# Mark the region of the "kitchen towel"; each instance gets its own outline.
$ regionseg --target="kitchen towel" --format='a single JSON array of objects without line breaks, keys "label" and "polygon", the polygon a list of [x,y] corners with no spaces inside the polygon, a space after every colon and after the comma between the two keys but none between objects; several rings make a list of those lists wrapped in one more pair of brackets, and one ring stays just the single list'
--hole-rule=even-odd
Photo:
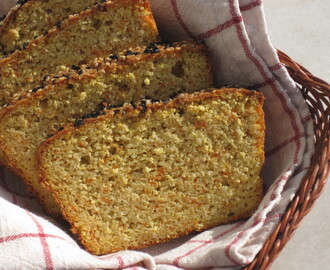
[{"label": "kitchen towel", "polygon": [[[313,150],[313,126],[308,108],[302,96],[278,58],[276,52],[269,39],[261,0],[150,0],[153,12],[162,37],[168,41],[177,41],[190,38],[204,40],[211,50],[214,77],[218,85],[238,85],[263,92],[266,98],[264,109],[266,117],[266,161],[262,176],[265,182],[266,194],[258,209],[251,218],[197,233],[138,251],[124,251],[104,256],[94,256],[83,250],[74,236],[69,233],[67,225],[58,223],[45,214],[40,207],[30,195],[21,181],[2,168],[0,178],[0,269],[139,269],[162,270],[195,268],[200,269],[236,269],[251,262],[262,247],[265,241],[280,220],[288,205],[299,187],[300,183],[308,168]],[[16,4],[11,0],[0,0],[0,16],[5,13],[7,8]]]}]

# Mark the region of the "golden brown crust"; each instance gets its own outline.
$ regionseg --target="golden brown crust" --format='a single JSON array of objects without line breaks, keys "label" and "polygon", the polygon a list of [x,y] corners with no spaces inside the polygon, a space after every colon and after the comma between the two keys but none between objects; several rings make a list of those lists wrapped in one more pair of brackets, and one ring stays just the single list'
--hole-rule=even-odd
[{"label": "golden brown crust", "polygon": [[[120,117],[120,116],[134,111],[139,112],[146,109],[152,111],[152,112],[163,109],[170,109],[182,105],[186,103],[202,101],[207,99],[216,100],[221,93],[226,92],[237,92],[237,88],[222,88],[218,89],[214,88],[212,89],[208,89],[200,92],[190,93],[183,93],[179,95],[176,99],[172,99],[168,101],[160,101],[156,103],[148,103],[144,106],[139,106],[135,109],[131,104],[124,104],[123,107],[107,109],[106,107],[104,110],[105,114],[97,117],[98,118],[81,119],[81,123],[79,125],[71,124],[67,125],[64,129],[54,134],[49,138],[42,142],[39,148],[38,159],[37,157],[39,167],[42,168],[42,163],[40,159],[40,155],[43,151],[46,145],[50,144],[59,137],[60,137],[66,134],[68,135],[78,129],[83,129],[85,125],[92,124],[103,121],[106,117],[110,119],[116,117]],[[258,101],[261,106],[264,104],[264,95],[260,92],[240,88],[241,95],[252,96],[258,99]],[[263,110],[259,110],[258,113],[262,120],[264,118],[264,114]],[[261,123],[261,127],[264,128],[266,127],[263,121]],[[42,176],[41,179],[45,179]]]},{"label": "golden brown crust", "polygon": [[[158,32],[158,30],[157,26],[155,22],[155,19],[152,12],[151,13],[150,11],[149,15],[146,20],[149,25],[149,26],[152,30],[153,28],[155,32]],[[146,10],[150,10],[151,11],[151,7],[149,1],[149,0],[145,1],[144,0],[142,5]],[[158,38],[159,41],[160,39],[160,37],[156,37]],[[134,0],[136,1],[138,0]]]},{"label": "golden brown crust", "polygon": [[[152,61],[157,58],[169,58],[180,59],[186,55],[190,55],[193,53],[198,56],[202,56],[206,63],[209,63],[208,51],[205,46],[188,40],[184,45],[182,43],[158,45],[154,44],[149,46],[134,48],[134,55],[130,55],[125,56],[126,51],[118,54],[118,59],[108,59],[104,60],[99,59],[90,65],[98,69],[91,68],[88,66],[82,66],[82,71],[77,67],[69,71],[47,77],[42,88],[37,87],[32,91],[22,94],[19,99],[13,101],[10,105],[6,105],[0,112],[0,122],[4,125],[3,119],[9,119],[11,114],[15,115],[15,112],[22,110],[28,111],[30,107],[38,100],[42,100],[55,89],[61,89],[61,85],[70,85],[76,82],[83,85],[85,79],[89,80],[96,77],[99,73],[103,74],[105,71],[116,74],[116,71],[122,67],[128,67],[137,62]],[[24,179],[27,184],[31,184],[31,180],[27,179],[22,171],[18,169],[20,162],[15,160],[12,151],[13,147],[12,144],[9,148],[5,144],[5,139],[1,138],[0,143],[1,149],[5,152],[9,154],[4,156],[5,161],[8,167],[9,167]],[[212,82],[211,73],[206,71],[211,69],[209,65],[209,69],[202,69],[206,77],[210,74],[210,83],[204,85],[206,86],[211,86]],[[38,197],[44,198],[48,194],[44,194],[36,190],[35,192]],[[4,135],[6,139],[11,135]],[[158,54],[154,51],[160,50]],[[140,55],[135,55],[138,51]],[[10,154],[12,158],[8,158]]]},{"label": "golden brown crust", "polygon": [[[130,65],[142,60],[152,59],[157,58],[159,54],[168,55],[179,58],[186,52],[199,52],[205,55],[206,59],[209,59],[209,49],[203,44],[190,40],[186,41],[168,44],[159,43],[153,46],[159,49],[159,52],[155,53],[149,53],[144,51],[151,46],[139,46],[129,51],[137,54],[125,55],[127,52],[121,52],[116,55],[118,58],[113,59],[109,58],[98,58],[88,65],[83,65],[80,67],[76,67],[76,70],[71,69],[60,73],[47,76],[46,80],[43,81],[43,85],[22,93],[17,98],[12,100],[0,110],[0,119],[5,115],[14,110],[17,106],[21,106],[36,98],[41,99],[50,91],[54,90],[57,86],[88,78],[95,78],[98,72],[116,70],[119,65]],[[211,64],[209,61],[209,69],[211,69]]]},{"label": "golden brown crust", "polygon": [[[62,214],[57,210],[59,209],[45,207],[45,200],[52,200],[53,202],[54,198],[45,198],[39,193],[34,189],[33,189],[29,183],[29,180],[26,178],[24,173],[18,167],[15,161],[11,159],[8,155],[6,155],[5,151],[1,151],[3,152],[1,158],[1,166],[5,166],[9,171],[18,176],[22,179],[23,182],[27,185],[27,189],[34,197],[37,201],[43,208],[44,211],[48,214],[54,218],[59,219],[57,218],[62,218]],[[55,205],[55,201],[54,200],[54,205]]]},{"label": "golden brown crust", "polygon": [[24,5],[18,4],[11,8],[8,13],[0,23],[0,35],[4,34],[4,31],[8,30],[5,28],[8,27],[15,19],[15,18],[20,11],[25,9],[32,5],[33,4],[33,0],[29,0],[31,1],[27,1]]},{"label": "golden brown crust", "polygon": [[27,184],[27,187],[30,193],[35,195],[35,199],[40,203],[44,210],[46,212],[50,215],[55,218],[59,218],[61,217],[61,213],[55,208],[49,208],[45,206],[45,201],[49,200],[54,201],[54,205],[55,207],[55,203],[54,198],[48,198],[50,197],[45,198],[41,193],[34,189],[33,189],[31,184],[29,180],[25,175],[23,171],[18,166],[16,161],[6,154],[7,150],[4,146],[1,151],[1,156],[2,160],[1,161],[1,165],[4,166],[10,171],[21,178],[24,183]]},{"label": "golden brown crust", "polygon": [[[103,121],[106,118],[110,118],[109,119],[135,111],[140,112],[143,110],[149,110],[153,112],[158,110],[165,109],[170,109],[187,103],[196,102],[209,99],[214,100],[218,99],[220,94],[224,92],[230,93],[230,92],[234,93],[237,92],[237,88],[222,88],[218,89],[215,88],[211,89],[207,89],[203,91],[192,93],[183,93],[178,96],[174,99],[170,99],[169,101],[157,101],[157,103],[148,103],[144,106],[139,106],[135,109],[131,104],[126,104],[122,107],[117,107],[109,109],[105,108],[104,110],[105,114],[101,115],[96,118],[81,119],[81,123],[78,125],[73,124],[67,125],[64,129],[57,133],[53,135],[42,143],[39,148],[42,153],[44,146],[53,142],[52,141],[57,139],[57,138],[70,133],[75,131],[73,130],[84,128],[84,125],[92,124]],[[260,92],[239,88],[241,94],[243,95],[250,96],[256,98],[261,106],[264,104],[264,95]],[[263,110],[258,110],[258,114],[262,120],[264,118],[264,114]],[[261,126],[264,130],[265,126],[263,121],[261,121]],[[38,157],[38,162],[40,161]]]},{"label": "golden brown crust", "polygon": [[[180,94],[177,98],[166,101],[160,101],[156,103],[148,102],[145,105],[136,107],[131,104],[126,104],[122,107],[118,108],[104,109],[105,114],[96,118],[84,119],[78,124],[68,125],[61,131],[46,140],[40,145],[37,157],[37,161],[40,174],[40,181],[55,195],[55,199],[60,207],[62,211],[63,216],[69,221],[72,226],[72,231],[78,234],[81,241],[88,251],[96,255],[101,255],[105,253],[98,253],[97,243],[91,243],[83,239],[80,235],[79,228],[75,227],[74,222],[68,213],[71,212],[58,198],[56,190],[52,189],[48,182],[46,171],[45,173],[42,157],[44,152],[47,147],[59,138],[69,137],[75,132],[83,129],[88,125],[93,124],[117,117],[119,118],[124,115],[134,112],[141,114],[150,112],[154,112],[158,110],[175,108],[188,104],[205,100],[217,100],[222,93],[233,93],[237,92],[237,88],[223,88],[221,89],[210,89],[190,94]],[[243,89],[239,89],[241,94],[246,96],[250,96],[257,100],[262,107],[264,100],[264,96],[259,92]],[[227,220],[224,224],[230,223],[251,216],[254,210],[243,213],[239,215],[235,214]],[[260,179],[259,185],[255,187],[256,190],[256,194],[259,194],[258,203],[261,203],[263,191],[262,182]],[[142,248],[165,241],[163,238],[162,240],[146,243],[144,245],[132,246],[131,249],[137,249]],[[196,230],[192,229],[186,229],[188,230],[184,233],[177,234],[175,237],[184,236]],[[264,144],[259,145],[261,152],[260,160],[264,163],[264,157],[263,152]],[[264,114],[263,110],[258,108],[257,112],[260,118],[260,119],[264,119]],[[208,224],[210,225],[197,230],[200,231],[205,230],[213,227],[219,224]],[[261,121],[261,129],[264,133],[264,123]],[[118,251],[121,249],[119,248],[111,251],[114,252]],[[173,240],[173,237],[168,238]]]},{"label": "golden brown crust", "polygon": [[[1,89],[0,100],[3,105],[21,93],[40,84],[43,76],[52,73],[56,73],[60,70],[66,70],[70,65],[80,63],[87,63],[97,57],[103,57],[112,52],[121,50],[126,47],[130,47],[145,44],[153,41],[157,41],[159,37],[156,25],[152,18],[152,14],[150,9],[146,9],[142,10],[144,6],[150,7],[147,0],[136,0],[132,1],[124,0],[119,1],[111,1],[100,4],[78,14],[72,15],[66,20],[59,24],[45,35],[33,40],[21,50],[17,50],[6,58],[0,60],[0,66],[1,72],[6,79],[1,82]],[[101,24],[100,34],[93,38],[87,33],[98,29],[97,23],[99,18],[110,18],[108,23],[112,23],[112,15],[121,16],[125,16],[122,14],[130,14],[130,20],[121,19],[112,26],[120,36],[125,36],[125,32],[120,32],[121,27],[127,27],[134,23],[136,26],[136,35],[132,32],[127,32],[127,38],[122,42],[117,37],[113,30],[104,23]],[[80,32],[88,42],[80,42],[79,38],[70,38],[73,36],[77,36]],[[73,43],[68,43],[67,48],[62,49],[68,35]],[[70,46],[74,46],[75,53],[70,54],[68,50]],[[46,50],[50,58],[46,57]],[[9,81],[9,77],[14,79]],[[33,68],[34,72],[29,71]],[[110,40],[114,41],[109,44]]]},{"label": "golden brown crust", "polygon": [[[11,54],[7,57],[0,60],[0,66],[4,66],[14,62],[18,61],[31,51],[33,47],[42,45],[47,43],[50,38],[57,33],[59,28],[63,29],[72,24],[78,21],[91,16],[96,13],[101,9],[107,10],[108,9],[114,9],[120,6],[126,7],[129,6],[136,5],[140,4],[150,10],[150,5],[148,0],[120,0],[118,1],[108,1],[104,3],[94,6],[88,9],[77,14],[70,15],[68,19],[62,21],[59,27],[55,27],[48,31],[47,34],[39,37],[30,42],[26,47],[24,51],[17,50]],[[152,13],[151,12],[147,19],[149,26],[157,32],[157,27],[154,20]],[[7,19],[4,20],[7,21]]]},{"label": "golden brown crust", "polygon": [[[142,14],[149,14],[143,21],[144,26],[148,25],[149,29],[154,29],[150,33],[155,36],[156,41],[157,39],[157,35],[156,26],[149,8],[149,4],[147,0],[135,0],[131,1],[127,0],[121,0],[119,1],[109,1],[103,4],[97,5],[92,8],[75,15],[69,16],[71,17],[64,21],[55,28],[49,31],[46,36],[42,36],[36,39],[29,43],[23,51],[17,51],[15,52],[7,58],[0,60],[0,66],[6,68],[7,65],[16,64],[22,59],[24,58],[24,55],[29,55],[32,50],[34,46],[42,46],[42,44],[46,44],[52,36],[58,32],[58,28],[64,28],[68,26],[82,18],[87,18],[100,10],[115,9],[120,6],[121,7],[131,6],[135,4],[137,5],[141,4],[148,12]],[[19,175],[28,183],[28,181],[22,172],[18,167],[14,160],[7,155],[3,155],[5,164],[12,169],[15,173]],[[0,113],[0,117],[4,116],[16,109],[16,104],[20,106],[25,106],[28,102],[24,99],[20,100],[20,97],[17,101],[13,102],[13,106],[9,106],[6,103],[6,108],[2,109]],[[34,98],[43,98],[40,92],[34,94]],[[51,83],[47,84],[47,90],[55,88]],[[79,79],[79,75],[76,74],[76,79]],[[85,76],[91,76],[90,72]],[[43,196],[39,194],[42,199]],[[6,151],[6,147],[4,150]]]}]

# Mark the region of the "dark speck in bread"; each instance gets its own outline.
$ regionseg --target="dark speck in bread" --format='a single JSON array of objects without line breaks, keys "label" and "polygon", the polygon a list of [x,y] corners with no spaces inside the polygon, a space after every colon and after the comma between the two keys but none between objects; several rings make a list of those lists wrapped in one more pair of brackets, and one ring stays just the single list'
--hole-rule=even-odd
[{"label": "dark speck in bread", "polygon": [[73,65],[72,64],[71,68],[76,71],[81,69],[79,66]]},{"label": "dark speck in bread", "polygon": [[30,0],[18,0],[17,3],[18,4],[22,6]]},{"label": "dark speck in bread", "polygon": [[34,88],[33,87],[32,92],[36,92],[44,87],[41,86],[39,86]]},{"label": "dark speck in bread", "polygon": [[76,121],[75,119],[74,126],[74,127],[78,127],[82,125],[83,123],[83,119],[77,119]]},{"label": "dark speck in bread", "polygon": [[144,53],[159,53],[159,48],[155,45],[150,46],[146,47],[146,50],[145,48]]},{"label": "dark speck in bread", "polygon": [[137,52],[134,52],[130,50],[127,50],[124,55],[127,56],[133,55],[137,55],[141,53]]},{"label": "dark speck in bread", "polygon": [[109,59],[115,60],[118,59],[118,55],[117,54],[113,54],[109,56]]}]

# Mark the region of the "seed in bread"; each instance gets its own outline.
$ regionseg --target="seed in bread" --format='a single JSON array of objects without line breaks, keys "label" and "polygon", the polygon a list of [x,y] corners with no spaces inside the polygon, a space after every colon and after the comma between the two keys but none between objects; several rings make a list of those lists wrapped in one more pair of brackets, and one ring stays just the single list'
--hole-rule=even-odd
[{"label": "seed in bread", "polygon": [[59,24],[46,35],[32,41],[20,51],[16,51],[8,57],[0,60],[0,104],[6,103],[15,95],[27,90],[32,89],[40,84],[43,76],[54,73],[72,66],[86,63],[97,57],[107,56],[111,53],[117,52],[133,46],[146,45],[158,39],[158,32],[147,0],[122,0],[118,1],[111,1],[100,4],[78,14],[70,16],[68,19]]},{"label": "seed in bread", "polygon": [[126,249],[137,249],[221,224],[247,217],[256,209],[262,197],[262,181],[259,175],[264,161],[264,115],[262,110],[263,94],[249,90],[224,88],[214,91],[181,95],[165,104],[161,102],[136,107],[129,105],[107,111],[96,119],[87,119],[74,126],[69,126],[41,144],[38,157],[42,180],[54,194],[64,216],[72,226],[72,231],[77,234],[85,248],[92,253],[99,255]]},{"label": "seed in bread", "polygon": [[23,99],[19,99],[2,109],[0,119],[0,147],[4,154],[6,165],[22,177],[35,193],[50,214],[57,216],[60,212],[51,194],[39,184],[36,163],[36,150],[40,143],[49,135],[55,132],[65,124],[75,122],[76,119],[85,115],[96,117],[103,101],[112,104],[119,104],[125,102],[138,101],[142,98],[148,96],[154,99],[167,99],[172,95],[180,91],[190,92],[213,86],[208,48],[204,45],[186,41],[184,45],[180,43],[161,45],[153,44],[114,55],[105,60],[94,61],[92,66],[75,67],[69,72],[46,77],[44,82],[45,86],[35,88],[25,95]]}]

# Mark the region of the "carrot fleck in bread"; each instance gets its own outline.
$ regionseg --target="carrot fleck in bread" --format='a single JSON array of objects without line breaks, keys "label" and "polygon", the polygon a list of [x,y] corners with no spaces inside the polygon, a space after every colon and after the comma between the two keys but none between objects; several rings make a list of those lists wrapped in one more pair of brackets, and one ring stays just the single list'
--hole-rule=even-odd
[{"label": "carrot fleck in bread", "polygon": [[152,44],[146,47],[141,47],[115,55],[111,55],[108,59],[96,61],[90,66],[77,67],[69,72],[45,78],[44,86],[37,87],[25,94],[23,99],[15,101],[10,105],[2,109],[0,116],[0,149],[4,155],[6,165],[22,177],[35,193],[50,214],[57,216],[60,212],[50,192],[39,185],[36,164],[36,150],[40,143],[50,134],[55,132],[64,125],[86,115],[96,117],[103,101],[112,104],[119,104],[125,102],[138,101],[147,96],[156,99],[167,99],[173,94],[181,91],[190,92],[213,86],[208,48],[204,45],[193,42],[187,42],[183,44],[179,43],[162,45]]},{"label": "carrot fleck in bread", "polygon": [[95,119],[86,119],[73,126],[67,127],[41,144],[38,156],[42,180],[54,194],[66,219],[71,223],[73,232],[78,234],[81,241],[87,250],[94,254],[104,254],[125,249],[137,249],[184,235],[249,216],[257,207],[262,197],[262,181],[259,175],[264,161],[264,115],[262,110],[263,98],[261,93],[240,89],[231,89],[225,88],[208,92],[183,94],[168,102],[151,103],[145,102],[138,108],[128,105],[121,108],[106,110],[105,114]]},{"label": "carrot fleck in bread", "polygon": [[79,14],[73,15],[48,32],[48,34],[32,41],[20,51],[16,51],[8,57],[0,60],[0,105],[8,102],[14,95],[33,88],[41,82],[43,76],[57,72],[73,65],[79,65],[88,62],[97,57],[102,57],[112,53],[120,51],[130,47],[142,45],[146,45],[158,39],[158,32],[147,0],[120,0],[116,1],[109,1],[95,6]]},{"label": "carrot fleck in bread", "polygon": [[0,58],[15,51],[20,48],[26,43],[43,34],[54,26],[58,22],[67,18],[72,14],[78,13],[95,4],[98,0],[83,0],[85,1],[77,0],[70,1],[56,0],[31,0],[27,1],[19,1],[15,7],[11,9],[7,16],[3,17],[0,23]]}]

